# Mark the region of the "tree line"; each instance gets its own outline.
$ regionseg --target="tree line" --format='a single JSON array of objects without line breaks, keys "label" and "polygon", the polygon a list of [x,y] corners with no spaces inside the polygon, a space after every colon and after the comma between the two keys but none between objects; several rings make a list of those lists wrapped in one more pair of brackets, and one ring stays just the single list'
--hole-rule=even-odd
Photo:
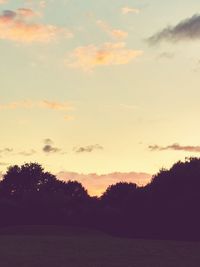
[{"label": "tree line", "polygon": [[189,240],[200,240],[200,158],[188,158],[183,162],[179,161],[172,166],[169,170],[165,169],[161,169],[146,186],[140,187],[133,183],[122,182],[109,186],[100,198],[89,196],[86,189],[78,181],[61,181],[49,172],[45,172],[41,165],[36,163],[27,163],[21,166],[10,166],[0,182],[0,226],[21,225],[66,225],[84,227],[102,230],[114,235],[138,238],[178,239]]}]

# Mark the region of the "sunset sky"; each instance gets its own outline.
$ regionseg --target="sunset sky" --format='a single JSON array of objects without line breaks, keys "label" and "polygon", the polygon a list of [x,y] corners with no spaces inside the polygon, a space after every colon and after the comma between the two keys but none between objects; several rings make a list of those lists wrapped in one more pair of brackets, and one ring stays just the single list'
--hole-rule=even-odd
[{"label": "sunset sky", "polygon": [[87,186],[91,194],[100,193],[106,185],[122,180],[132,181],[143,184],[162,167],[169,167],[176,161],[187,157],[200,155],[200,126],[199,122],[200,104],[200,0],[165,1],[155,0],[103,0],[99,1],[89,0],[50,0],[42,1],[20,0],[12,1],[0,0],[0,121],[1,125],[0,158],[0,172],[4,173],[9,165],[27,162],[39,162],[48,170],[64,179],[72,176],[78,179]]}]

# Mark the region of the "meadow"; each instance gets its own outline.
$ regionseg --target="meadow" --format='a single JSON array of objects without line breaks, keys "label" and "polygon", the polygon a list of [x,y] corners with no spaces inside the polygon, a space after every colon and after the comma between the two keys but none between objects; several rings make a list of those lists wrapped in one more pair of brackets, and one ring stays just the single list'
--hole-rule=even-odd
[{"label": "meadow", "polygon": [[196,267],[200,266],[200,242],[194,242],[170,241],[129,239],[110,236],[101,232],[78,228],[47,226],[22,226],[18,227],[8,227],[0,230],[0,267],[11,267],[15,266],[24,267],[46,267],[44,266],[53,267],[152,267]]}]

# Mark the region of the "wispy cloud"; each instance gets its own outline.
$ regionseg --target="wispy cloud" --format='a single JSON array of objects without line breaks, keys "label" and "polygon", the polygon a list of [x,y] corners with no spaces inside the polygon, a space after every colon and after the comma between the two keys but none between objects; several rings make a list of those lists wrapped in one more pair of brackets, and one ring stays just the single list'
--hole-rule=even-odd
[{"label": "wispy cloud", "polygon": [[68,102],[57,102],[48,100],[36,101],[26,100],[22,100],[24,101],[17,101],[4,104],[0,104],[0,110],[7,110],[24,109],[41,108],[53,110],[58,110],[65,111],[73,109],[73,105]]},{"label": "wispy cloud", "polygon": [[97,144],[93,145],[90,145],[82,147],[75,147],[74,150],[76,153],[86,153],[84,152],[90,153],[96,150],[102,150],[104,149],[101,145]]},{"label": "wispy cloud", "polygon": [[13,155],[17,155],[28,156],[32,156],[32,155],[37,153],[37,151],[33,149],[20,151],[16,151],[12,148],[3,148],[5,149],[0,149],[0,157],[3,156],[10,154]]},{"label": "wispy cloud", "polygon": [[23,109],[30,109],[36,106],[37,105],[33,102],[28,100],[23,100],[25,101],[17,101],[4,104],[0,104],[0,110],[8,110]]},{"label": "wispy cloud", "polygon": [[28,156],[26,157],[31,156],[37,153],[38,152],[33,149],[29,149],[31,150],[23,151],[19,152],[18,155],[26,156]]},{"label": "wispy cloud", "polygon": [[62,150],[56,147],[51,146],[53,145],[46,145],[43,147],[43,151],[48,154],[49,153],[56,153],[61,151]]},{"label": "wispy cloud", "polygon": [[26,18],[31,18],[35,16],[37,16],[40,14],[36,12],[35,13],[32,9],[26,8],[20,8],[18,9],[17,9],[16,13],[19,17]]},{"label": "wispy cloud", "polygon": [[71,32],[65,28],[63,28],[48,24],[44,24],[33,22],[29,22],[30,18],[35,17],[37,13],[30,9],[20,8],[15,11],[9,10],[4,10],[0,17],[0,39],[3,39],[23,43],[30,43],[39,42],[45,43],[54,40],[59,36],[63,36],[69,38],[73,36]]},{"label": "wispy cloud", "polygon": [[[38,101],[24,100],[22,101],[17,101],[4,104],[0,104],[0,110],[8,110],[27,109],[43,109],[55,111],[64,113],[68,111],[73,110],[74,108],[72,104],[68,102],[59,102],[47,100]],[[63,114],[63,118],[66,122],[67,121],[74,119],[74,117],[68,114]]]},{"label": "wispy cloud", "polygon": [[174,54],[169,52],[163,52],[159,54],[158,57],[158,58],[163,59],[161,58],[170,59],[174,58]]},{"label": "wispy cloud", "polygon": [[[24,100],[22,101],[20,101],[12,102],[4,104],[0,104],[0,110],[7,110],[26,109],[44,109],[61,112],[66,112],[74,109],[73,105],[68,102],[59,102],[47,100],[38,101]],[[65,114],[63,117],[65,121],[69,121],[75,118],[71,115]]]},{"label": "wispy cloud", "polygon": [[100,28],[102,30],[108,34],[110,36],[115,39],[124,39],[128,37],[128,32],[118,29],[115,29],[110,26],[105,22],[101,20],[99,20],[96,22],[97,24]]},{"label": "wispy cloud", "polygon": [[2,154],[12,153],[13,151],[13,149],[11,148],[2,148],[4,149],[0,149],[0,157],[1,155]]},{"label": "wispy cloud", "polygon": [[45,100],[41,101],[39,104],[38,102],[38,106],[49,109],[54,110],[58,110],[65,111],[73,109],[72,105],[70,103],[66,102],[58,102],[52,101]]},{"label": "wispy cloud", "polygon": [[134,14],[139,14],[140,12],[140,10],[139,9],[126,6],[124,7],[122,7],[121,11],[123,15],[126,15],[131,13]]},{"label": "wispy cloud", "polygon": [[169,26],[165,28],[148,38],[148,42],[151,44],[156,44],[162,41],[166,41],[175,42],[187,40],[195,40],[200,39],[200,14],[196,14],[191,17],[181,21],[176,25],[174,26]]},{"label": "wispy cloud", "polygon": [[45,152],[47,154],[58,153],[62,151],[61,149],[54,146],[54,142],[49,138],[46,138],[44,141],[44,145],[42,149],[44,153]]},{"label": "wispy cloud", "polygon": [[54,143],[52,139],[48,138],[46,138],[45,140],[44,138],[44,143],[47,145],[52,145]]},{"label": "wispy cloud", "polygon": [[71,58],[71,62],[68,61],[67,64],[69,67],[76,68],[80,68],[86,71],[90,71],[96,67],[103,66],[116,65],[120,65],[127,64],[137,57],[143,54],[143,52],[138,50],[129,49],[127,48],[125,43],[123,42],[118,42],[116,43],[104,43],[103,45],[99,46],[91,45],[79,47],[74,50],[71,54],[70,56]]},{"label": "wispy cloud", "polygon": [[153,145],[149,146],[149,149],[152,151],[156,151],[173,150],[178,151],[195,152],[200,153],[200,146],[183,146],[177,143],[167,146],[163,146]]}]

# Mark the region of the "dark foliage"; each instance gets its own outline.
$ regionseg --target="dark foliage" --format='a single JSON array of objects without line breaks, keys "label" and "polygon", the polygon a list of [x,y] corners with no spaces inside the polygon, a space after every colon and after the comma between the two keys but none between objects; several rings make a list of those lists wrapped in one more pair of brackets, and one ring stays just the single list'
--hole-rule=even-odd
[{"label": "dark foliage", "polygon": [[0,212],[1,216],[0,225],[3,226],[7,225],[44,224],[69,225],[81,226],[100,229],[121,236],[144,238],[176,239],[193,240],[200,240],[200,159],[196,158],[190,158],[182,162],[178,162],[172,166],[170,170],[163,169],[153,177],[151,182],[144,187],[139,187],[135,184],[122,182],[109,186],[105,193],[99,198],[89,196],[87,192],[79,182],[73,181],[64,182],[59,180],[53,175],[46,171],[38,163],[33,163],[10,167],[0,183]]}]

